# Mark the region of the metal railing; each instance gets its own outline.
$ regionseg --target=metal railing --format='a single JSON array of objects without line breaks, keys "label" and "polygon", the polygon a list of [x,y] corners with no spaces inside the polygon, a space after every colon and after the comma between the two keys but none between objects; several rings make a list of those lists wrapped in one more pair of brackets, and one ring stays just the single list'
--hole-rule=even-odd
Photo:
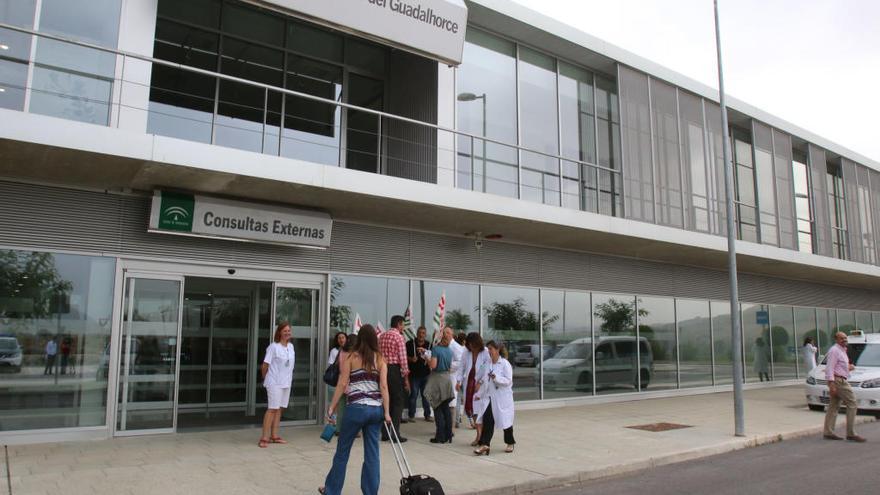
[{"label": "metal railing", "polygon": [[[34,103],[48,98],[70,106],[53,110],[48,114],[113,127],[132,127],[127,121],[134,113],[145,112],[147,116],[146,132],[351,168],[520,198],[540,198],[541,202],[591,211],[601,211],[603,202],[611,204],[610,214],[620,215],[622,175],[619,170],[446,127],[314,95],[200,68],[1,23],[1,29],[45,39],[116,56],[114,76],[42,63],[33,47],[28,61],[0,56],[0,62],[28,64],[28,80],[23,86],[5,86],[25,91],[23,112],[48,113]],[[157,66],[199,77],[216,85],[212,96],[157,86],[155,75]],[[262,106],[223,98],[220,88],[262,92]],[[34,86],[36,70],[52,71],[57,78],[80,81],[66,86],[60,82],[49,88]],[[539,156],[556,162],[554,171],[533,170],[523,165],[523,155]],[[297,114],[295,104],[326,107],[329,120],[318,120]],[[93,80],[109,84],[109,89],[98,97],[87,92],[82,80]],[[522,170],[541,175],[539,186],[523,185]],[[189,107],[162,104],[161,96],[190,100]],[[565,186],[577,181],[577,205],[572,205]],[[180,123],[179,133],[163,129],[162,119],[169,128],[171,122]],[[578,174],[566,174],[564,164],[574,165]],[[323,134],[297,130],[323,127]],[[195,110],[200,106],[214,109],[210,112]],[[238,118],[243,114],[249,114],[251,118]]]}]

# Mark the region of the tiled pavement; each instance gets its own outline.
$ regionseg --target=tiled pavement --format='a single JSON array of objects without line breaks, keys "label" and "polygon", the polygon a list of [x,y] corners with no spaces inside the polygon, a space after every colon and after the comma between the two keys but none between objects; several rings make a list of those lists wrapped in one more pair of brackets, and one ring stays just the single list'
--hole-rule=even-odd
[{"label": "tiled pavement", "polygon": [[[473,430],[459,429],[452,445],[440,446],[428,443],[434,424],[421,421],[401,427],[410,441],[404,445],[415,472],[427,472],[440,479],[447,493],[517,493],[699,457],[806,434],[819,434],[823,415],[806,409],[800,386],[746,390],[746,437],[733,437],[732,393],[723,393],[518,411],[515,425],[516,453],[503,453],[503,438],[499,430],[490,457],[474,457],[468,444],[473,438]],[[137,494],[313,494],[322,483],[336,446],[319,440],[320,427],[284,428],[283,434],[290,444],[257,448],[258,430],[250,429],[18,446],[9,446],[12,494],[118,495]],[[399,476],[389,445],[382,444],[382,494],[397,493]],[[358,494],[362,448],[357,441],[349,463],[345,493]],[[684,423],[692,427],[657,433],[625,427],[656,422]],[[7,493],[5,465],[0,493]]]}]

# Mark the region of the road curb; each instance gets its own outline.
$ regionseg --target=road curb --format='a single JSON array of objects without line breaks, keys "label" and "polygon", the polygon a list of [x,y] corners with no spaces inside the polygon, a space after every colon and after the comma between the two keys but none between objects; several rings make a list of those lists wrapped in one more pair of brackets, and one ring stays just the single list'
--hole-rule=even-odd
[{"label": "road curb", "polygon": [[[599,479],[618,476],[657,467],[684,462],[773,443],[821,434],[824,428],[820,426],[782,433],[759,435],[741,438],[734,438],[721,444],[693,449],[645,459],[641,459],[628,463],[577,472],[565,475],[542,478],[511,485],[461,493],[458,495],[488,495],[531,494],[539,491],[576,485]],[[878,420],[874,418],[857,417],[857,424],[871,423]]]}]

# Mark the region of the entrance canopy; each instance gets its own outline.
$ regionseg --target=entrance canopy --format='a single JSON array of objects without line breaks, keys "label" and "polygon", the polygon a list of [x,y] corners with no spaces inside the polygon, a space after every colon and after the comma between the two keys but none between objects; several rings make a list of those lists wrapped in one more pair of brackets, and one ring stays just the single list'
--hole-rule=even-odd
[{"label": "entrance canopy", "polygon": [[457,65],[461,62],[468,12],[463,0],[321,0],[266,0],[266,2],[300,13],[325,24],[371,38],[377,41],[428,57],[449,65]]}]

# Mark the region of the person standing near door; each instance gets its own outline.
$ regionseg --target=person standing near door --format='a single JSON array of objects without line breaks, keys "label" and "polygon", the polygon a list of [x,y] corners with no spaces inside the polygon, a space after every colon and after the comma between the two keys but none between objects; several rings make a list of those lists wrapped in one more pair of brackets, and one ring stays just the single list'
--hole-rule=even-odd
[{"label": "person standing near door", "polygon": [[44,375],[49,375],[54,374],[55,370],[54,371],[56,357],[58,351],[58,347],[54,337],[51,337],[47,343],[45,347],[45,362]]},{"label": "person standing near door", "polygon": [[273,341],[267,348],[261,370],[263,378],[263,384],[267,391],[268,407],[263,419],[262,436],[258,444],[260,448],[266,448],[270,442],[282,444],[288,443],[279,436],[280,420],[284,409],[288,407],[291,389],[293,371],[295,363],[295,353],[291,340],[292,334],[290,324],[286,321],[282,321],[277,326],[273,337]]}]

